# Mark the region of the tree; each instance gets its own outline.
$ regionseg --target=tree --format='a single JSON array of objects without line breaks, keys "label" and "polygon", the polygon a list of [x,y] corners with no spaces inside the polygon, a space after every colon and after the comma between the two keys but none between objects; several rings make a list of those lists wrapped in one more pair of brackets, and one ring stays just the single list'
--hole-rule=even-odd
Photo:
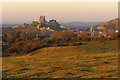
[{"label": "tree", "polygon": [[65,30],[67,31],[55,32],[50,36],[50,40],[54,41],[52,42],[57,42],[61,41],[66,42],[75,40],[75,39],[77,36],[78,35],[73,32],[69,30]]}]

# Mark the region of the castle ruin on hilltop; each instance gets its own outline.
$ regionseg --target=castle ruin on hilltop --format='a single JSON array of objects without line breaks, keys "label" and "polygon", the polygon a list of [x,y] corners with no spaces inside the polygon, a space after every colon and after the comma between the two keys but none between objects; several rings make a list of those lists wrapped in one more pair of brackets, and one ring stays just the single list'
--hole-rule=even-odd
[{"label": "castle ruin on hilltop", "polygon": [[45,20],[45,16],[40,16],[39,20],[36,22],[38,22],[37,29],[40,30],[46,30],[53,31],[58,30],[56,31],[60,30],[64,30],[65,28],[65,27],[60,25],[57,21],[52,19],[52,20],[47,21]]},{"label": "castle ruin on hilltop", "polygon": [[46,16],[40,16],[39,21],[38,19],[38,23],[45,23],[46,22],[45,17]]}]

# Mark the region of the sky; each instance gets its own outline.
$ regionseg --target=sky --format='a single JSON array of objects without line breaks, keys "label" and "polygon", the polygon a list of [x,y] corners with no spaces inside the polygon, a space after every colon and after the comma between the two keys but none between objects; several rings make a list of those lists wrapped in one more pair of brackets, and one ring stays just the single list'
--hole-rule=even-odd
[{"label": "sky", "polygon": [[46,20],[49,21],[50,19],[54,19],[58,21],[59,22],[102,22],[117,18],[118,16],[118,3],[116,2],[6,2],[2,3],[2,22],[5,23],[25,23],[34,21],[38,20],[40,15],[46,16]]}]

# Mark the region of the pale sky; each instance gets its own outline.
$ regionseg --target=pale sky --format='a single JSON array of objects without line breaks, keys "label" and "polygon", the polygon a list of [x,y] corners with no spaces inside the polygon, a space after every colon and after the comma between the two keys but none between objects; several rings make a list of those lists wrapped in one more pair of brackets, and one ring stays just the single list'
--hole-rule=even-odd
[{"label": "pale sky", "polygon": [[2,3],[2,21],[3,23],[12,22],[10,23],[17,22],[31,22],[39,19],[39,16],[42,15],[46,16],[46,20],[54,19],[58,21],[59,22],[76,22],[74,21],[81,22],[101,22],[110,20],[118,17],[118,3],[116,2],[9,2],[5,3]]}]

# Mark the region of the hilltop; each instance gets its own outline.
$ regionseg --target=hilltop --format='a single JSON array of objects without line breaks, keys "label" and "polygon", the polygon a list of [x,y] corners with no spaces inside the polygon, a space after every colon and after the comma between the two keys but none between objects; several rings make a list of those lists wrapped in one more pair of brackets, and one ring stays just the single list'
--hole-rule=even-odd
[{"label": "hilltop", "polygon": [[118,29],[118,22],[119,18],[115,19],[113,19],[109,21],[104,22],[104,23],[100,24],[95,28],[103,30],[108,30],[109,29],[114,30]]},{"label": "hilltop", "polygon": [[45,30],[50,31],[61,31],[66,30],[68,29],[64,26],[60,25],[57,21],[52,19],[52,20],[47,21],[45,18],[45,16],[39,16],[41,17],[37,20],[39,21],[34,21],[30,24],[27,24],[25,23],[21,25],[15,25],[11,28],[14,29],[23,29],[31,27],[35,27],[36,29],[41,31]]}]

